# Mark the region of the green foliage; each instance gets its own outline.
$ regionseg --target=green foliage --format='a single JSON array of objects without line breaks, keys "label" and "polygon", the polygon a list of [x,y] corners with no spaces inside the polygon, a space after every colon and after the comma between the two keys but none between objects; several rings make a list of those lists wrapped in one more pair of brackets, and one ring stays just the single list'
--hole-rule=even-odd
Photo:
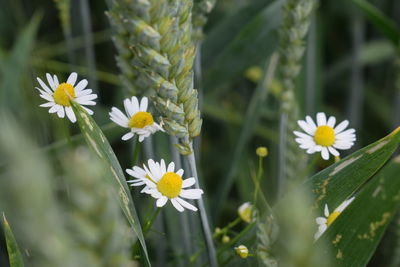
[{"label": "green foliage", "polygon": [[139,240],[145,254],[146,261],[150,266],[146,246],[143,235],[142,230],[131,195],[130,195],[123,171],[109,143],[101,130],[89,114],[79,105],[72,101],[72,106],[77,118],[78,123],[87,143],[91,149],[104,163],[106,168],[109,173],[107,181],[113,185],[114,191],[119,197],[118,199],[121,207],[129,223],[136,234]]},{"label": "green foliage", "polygon": [[356,194],[356,198],[332,224],[328,229],[326,234],[331,245],[331,249],[335,256],[335,266],[362,266],[366,265],[372,256],[382,237],[384,232],[400,205],[400,178],[399,180],[400,166],[399,157],[397,157],[371,178]]},{"label": "green foliage", "polygon": [[384,35],[392,42],[395,47],[399,47],[400,43],[400,29],[396,23],[378,9],[375,6],[364,0],[351,0],[365,15]]},{"label": "green foliage", "polygon": [[198,108],[198,93],[193,87],[193,73],[192,68],[196,50],[192,38],[192,1],[186,0],[172,2],[160,1],[135,1],[130,4],[125,1],[115,0],[109,13],[110,18],[117,31],[115,42],[121,56],[119,64],[123,71],[125,80],[129,79],[142,94],[156,94],[153,98],[156,107],[162,115],[162,121],[167,132],[181,139],[181,144],[177,147],[183,155],[190,153],[189,144],[193,138],[199,135],[202,122]]},{"label": "green foliage", "polygon": [[2,224],[5,235],[6,242],[8,254],[9,259],[10,267],[23,267],[24,265],[23,259],[19,248],[18,245],[11,228],[8,222],[4,213],[3,212],[3,217]]},{"label": "green foliage", "polygon": [[400,138],[400,127],[389,135],[382,139],[359,150],[327,168],[310,178],[306,183],[316,195],[315,207],[322,213],[325,203],[330,207],[338,207],[343,201],[347,199],[366,183],[385,163],[399,146]]}]

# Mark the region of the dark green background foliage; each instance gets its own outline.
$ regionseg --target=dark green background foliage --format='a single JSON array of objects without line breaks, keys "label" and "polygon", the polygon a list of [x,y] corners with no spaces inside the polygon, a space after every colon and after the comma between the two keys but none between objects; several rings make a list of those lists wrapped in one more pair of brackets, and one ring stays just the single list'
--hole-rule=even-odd
[{"label": "dark green background foliage", "polygon": [[[279,121],[282,85],[276,76],[267,88],[263,80],[273,53],[278,50],[283,0],[219,0],[208,19],[195,64],[195,88],[199,90],[200,106],[203,122],[201,136],[194,142],[200,149],[198,161],[202,185],[207,194],[206,205],[210,209],[212,227],[223,226],[235,219],[238,205],[253,199],[254,185],[251,177],[257,170],[257,157],[254,150],[259,146],[268,146],[269,154],[265,160],[264,176],[261,182],[262,191],[269,203],[276,204],[277,196]],[[32,0],[0,0],[0,111],[6,110],[24,130],[26,136],[38,143],[49,159],[58,159],[69,150],[62,121],[39,106],[42,102],[35,89],[37,77],[43,77],[46,72],[57,74],[63,81],[72,70],[78,72],[80,78],[89,78],[89,85],[99,96],[93,117],[108,139],[123,169],[131,167],[133,144],[120,140],[123,130],[110,122],[108,114],[112,106],[122,107],[122,100],[132,93],[120,82],[116,56],[117,52],[112,41],[112,29],[106,15],[107,1],[89,1],[87,10],[84,6],[85,1],[71,0],[70,18],[66,17],[65,10],[57,8],[56,1]],[[385,136],[400,124],[400,9],[400,0],[369,1],[370,5],[360,0],[337,0],[333,1],[320,1],[312,18],[309,33],[305,40],[306,50],[301,62],[302,68],[295,84],[295,93],[301,116],[323,111],[339,120],[350,119],[350,127],[357,129],[357,141],[353,150],[344,152],[345,156]],[[178,223],[173,209],[168,206],[162,214],[167,226],[161,229],[168,234],[159,241],[156,234],[151,235],[147,245],[151,256],[156,255],[159,263],[167,259],[172,266],[177,262],[181,264],[185,249],[177,237],[180,229],[170,226]],[[386,266],[400,261],[399,215],[393,214],[394,218],[370,262],[370,266]],[[171,160],[169,136],[158,132],[153,139],[157,159]],[[139,218],[143,221],[150,202],[134,188],[133,197]],[[71,129],[74,147],[85,143],[76,123]],[[239,265],[244,263],[240,258],[231,259],[233,252],[218,253],[220,259]],[[255,229],[239,240],[254,249]],[[201,230],[193,233],[193,246],[202,248]],[[316,169],[299,175],[310,175],[330,164],[317,159]],[[0,266],[6,266],[5,243],[0,245]],[[0,154],[0,179],[8,160]],[[247,226],[242,222],[231,231],[233,236]],[[249,69],[255,67],[261,73],[256,79],[249,74]],[[192,216],[189,223],[199,227],[199,218]],[[262,103],[257,103],[257,97],[266,90]],[[157,245],[163,246],[173,244],[163,251],[157,250]],[[202,260],[206,260],[203,249],[199,254]],[[233,187],[227,187],[229,178],[233,181]],[[245,263],[250,266],[256,260],[250,259]],[[391,163],[388,173],[394,176]],[[188,252],[195,253],[196,249],[191,247]],[[360,180],[366,183],[369,177]]]}]

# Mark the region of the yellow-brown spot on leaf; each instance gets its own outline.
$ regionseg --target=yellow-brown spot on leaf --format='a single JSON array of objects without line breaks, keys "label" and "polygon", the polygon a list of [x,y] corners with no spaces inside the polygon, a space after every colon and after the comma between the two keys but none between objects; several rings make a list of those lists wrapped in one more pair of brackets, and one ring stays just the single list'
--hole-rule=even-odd
[{"label": "yellow-brown spot on leaf", "polygon": [[335,238],[332,242],[332,244],[336,246],[340,241],[342,237],[342,235],[338,234],[337,234]]},{"label": "yellow-brown spot on leaf", "polygon": [[336,258],[341,260],[342,258],[343,260],[343,254],[341,250],[339,249],[336,255]]}]

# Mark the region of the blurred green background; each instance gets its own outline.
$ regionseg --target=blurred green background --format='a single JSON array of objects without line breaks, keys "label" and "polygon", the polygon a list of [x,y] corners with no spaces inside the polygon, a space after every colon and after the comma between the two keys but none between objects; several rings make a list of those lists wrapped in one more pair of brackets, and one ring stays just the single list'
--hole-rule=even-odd
[{"label": "blurred green background", "polygon": [[[256,170],[257,160],[255,149],[259,146],[267,146],[269,150],[262,187],[268,199],[273,203],[276,195],[278,125],[281,85],[277,81],[272,84],[266,101],[259,110],[260,117],[255,126],[250,129],[241,151],[237,146],[246,121],[245,115],[264,70],[265,61],[277,47],[280,16],[280,1],[256,0],[219,0],[207,23],[197,64],[201,64],[201,78],[196,85],[202,93],[201,103],[203,118],[199,163],[203,186],[209,196],[208,205],[213,206],[223,185],[223,180],[234,167],[235,183],[223,208],[212,212],[213,226],[224,225],[235,217],[237,207],[244,202],[252,199],[253,185],[249,174]],[[106,15],[107,1],[85,1],[71,0],[70,18],[66,15],[64,1],[22,0],[0,0],[0,106],[13,114],[17,123],[52,157],[56,157],[67,145],[61,121],[54,114],[49,115],[46,109],[38,107],[42,102],[34,88],[37,84],[36,77],[43,77],[46,72],[57,74],[62,79],[66,79],[71,71],[77,71],[80,78],[89,78],[89,85],[99,96],[94,118],[105,132],[124,168],[130,167],[132,144],[119,140],[123,130],[110,122],[108,113],[112,106],[121,107],[123,98],[132,94],[121,86],[118,76],[119,71],[115,61],[116,50],[111,40],[112,32]],[[400,124],[400,58],[398,50],[387,36],[370,22],[350,0],[320,1],[311,25],[301,73],[296,85],[296,94],[303,115],[313,115],[319,110],[335,116],[339,120],[350,119],[350,127],[357,129],[356,150],[384,136]],[[400,0],[376,0],[370,2],[395,22],[400,24]],[[159,133],[154,138],[157,159],[164,158],[170,159],[168,137]],[[386,245],[376,253],[371,265],[382,262],[387,252]],[[74,143],[83,142],[75,124],[72,129]],[[4,165],[6,159],[0,157],[0,170]],[[143,203],[138,210],[147,208]],[[392,234],[389,228],[388,237]]]}]

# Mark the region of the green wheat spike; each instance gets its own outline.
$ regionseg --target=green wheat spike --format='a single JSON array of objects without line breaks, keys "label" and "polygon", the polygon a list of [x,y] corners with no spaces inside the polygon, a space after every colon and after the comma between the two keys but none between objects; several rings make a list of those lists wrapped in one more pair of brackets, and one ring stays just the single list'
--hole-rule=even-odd
[{"label": "green wheat spike", "polygon": [[299,106],[295,99],[295,95],[294,91],[295,87],[294,82],[300,71],[301,67],[301,59],[305,50],[305,37],[308,31],[311,19],[311,15],[316,5],[316,0],[287,0],[283,8],[283,21],[280,32],[280,64],[279,73],[284,90],[282,94],[281,113],[286,119],[280,120],[286,123],[283,126],[285,133],[280,133],[285,135],[281,149],[285,150],[282,168],[282,173],[280,179],[284,180],[296,178],[296,174],[300,168],[304,166],[306,157],[300,150],[295,142],[292,132],[297,128],[297,121],[299,117]]},{"label": "green wheat spike", "polygon": [[[109,13],[109,17],[115,29],[115,36],[114,41],[119,52],[118,62],[123,74],[125,83],[130,82],[129,88],[134,88],[138,93],[151,95],[156,107],[161,115],[162,121],[168,133],[178,137],[182,140],[181,153],[191,153],[188,149],[190,141],[200,133],[202,122],[198,108],[197,90],[193,88],[193,64],[196,52],[195,46],[192,37],[192,14],[193,2],[188,0],[172,1],[139,1],[139,0],[128,2],[121,0],[114,0]],[[129,53],[125,48],[129,47]]]},{"label": "green wheat spike", "polygon": [[203,37],[203,28],[205,24],[206,24],[208,19],[207,16],[211,11],[213,8],[216,2],[216,0],[194,0],[193,15],[193,35],[192,33],[193,40],[197,41],[202,39]]}]

